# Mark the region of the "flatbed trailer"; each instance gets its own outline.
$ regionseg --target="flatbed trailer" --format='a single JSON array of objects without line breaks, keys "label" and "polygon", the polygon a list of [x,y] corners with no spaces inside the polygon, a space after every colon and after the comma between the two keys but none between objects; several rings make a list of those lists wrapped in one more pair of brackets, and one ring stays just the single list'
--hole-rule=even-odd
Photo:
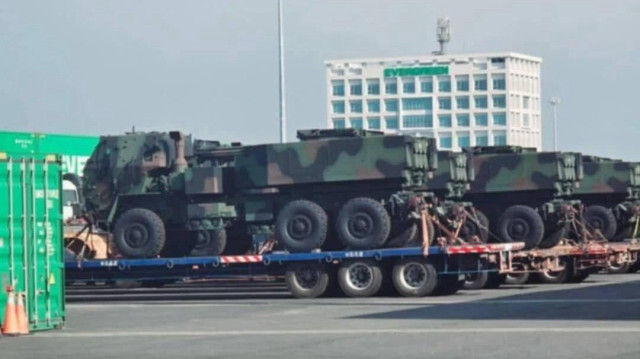
[{"label": "flatbed trailer", "polygon": [[499,244],[465,244],[349,251],[320,251],[309,253],[291,253],[274,251],[266,254],[200,257],[133,259],[73,260],[65,262],[67,283],[92,282],[105,282],[123,280],[132,280],[152,282],[163,282],[197,280],[209,278],[230,279],[241,279],[262,276],[284,276],[289,291],[297,298],[311,298],[340,292],[352,297],[366,297],[384,293],[393,288],[402,295],[412,297],[452,294],[461,288],[464,274],[482,272],[492,272],[507,273],[513,270],[511,266],[513,253],[525,247],[523,243],[503,243]]}]

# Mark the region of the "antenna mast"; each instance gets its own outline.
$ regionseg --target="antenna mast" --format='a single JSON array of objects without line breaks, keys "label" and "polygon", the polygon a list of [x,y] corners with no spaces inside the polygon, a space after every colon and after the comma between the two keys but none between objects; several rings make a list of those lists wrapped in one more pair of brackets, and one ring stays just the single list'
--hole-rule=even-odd
[{"label": "antenna mast", "polygon": [[439,51],[432,52],[435,55],[444,55],[446,50],[446,45],[450,40],[450,22],[449,17],[441,17],[443,18],[438,18],[437,23],[437,27],[436,32],[437,36],[437,40],[440,46]]}]

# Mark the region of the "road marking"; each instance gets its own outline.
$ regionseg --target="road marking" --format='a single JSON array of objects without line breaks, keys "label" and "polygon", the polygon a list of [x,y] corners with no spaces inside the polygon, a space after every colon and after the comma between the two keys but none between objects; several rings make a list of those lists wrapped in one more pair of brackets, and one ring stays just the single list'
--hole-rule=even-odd
[{"label": "road marking", "polygon": [[258,330],[236,331],[176,331],[170,332],[166,331],[128,332],[85,332],[79,333],[57,332],[39,333],[33,338],[82,338],[105,337],[213,337],[246,336],[285,336],[349,335],[398,334],[402,335],[413,334],[504,334],[551,333],[640,333],[640,327],[551,327],[529,328],[489,328],[484,327],[480,328],[466,328],[436,329],[432,328],[418,329],[351,329],[287,330]]}]

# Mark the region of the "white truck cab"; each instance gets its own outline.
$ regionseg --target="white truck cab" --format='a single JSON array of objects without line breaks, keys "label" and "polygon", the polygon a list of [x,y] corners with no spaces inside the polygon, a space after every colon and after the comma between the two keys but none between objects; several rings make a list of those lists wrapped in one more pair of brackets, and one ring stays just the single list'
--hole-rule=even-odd
[{"label": "white truck cab", "polygon": [[66,223],[74,218],[74,210],[79,204],[79,197],[78,188],[71,181],[67,180],[62,180],[63,196],[63,219],[64,223]]}]

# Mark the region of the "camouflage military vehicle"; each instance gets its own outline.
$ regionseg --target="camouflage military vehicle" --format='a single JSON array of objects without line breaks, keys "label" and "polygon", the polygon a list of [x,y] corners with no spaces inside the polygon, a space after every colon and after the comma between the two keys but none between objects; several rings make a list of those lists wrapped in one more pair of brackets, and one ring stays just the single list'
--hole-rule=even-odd
[{"label": "camouflage military vehicle", "polygon": [[615,241],[638,237],[640,233],[638,223],[640,216],[640,163],[627,162],[592,156],[584,156],[584,176],[579,187],[575,191],[574,198],[580,199],[586,207],[583,216],[588,227],[592,229],[599,229],[607,239]]},{"label": "camouflage military vehicle", "polygon": [[[472,236],[482,232],[477,215],[467,220],[467,213],[474,211],[469,204],[451,200],[468,182],[467,157],[459,154],[437,155],[433,139],[345,129],[300,131],[298,143],[226,147],[212,141],[194,141],[178,132],[138,134],[103,137],[85,168],[85,195],[89,212],[104,229],[113,231],[115,244],[124,255],[132,257],[155,256],[164,248],[168,230],[179,233],[171,239],[189,238],[196,247],[192,255],[222,253],[227,229],[263,238],[274,236],[278,243],[290,251],[310,251],[325,245],[359,249],[406,245],[419,239],[416,222],[423,210],[429,211],[428,236],[431,240],[436,235]],[[445,165],[434,175],[439,162]]]},{"label": "camouflage military vehicle", "polygon": [[488,216],[496,240],[509,242],[516,241],[525,242],[527,248],[549,248],[555,246],[562,238],[567,236],[573,216],[579,211],[579,202],[571,198],[582,177],[582,158],[580,154],[564,152],[537,152],[533,149],[507,146],[497,147],[475,147],[468,150],[474,154],[475,181],[471,183],[470,189],[463,198],[471,202]]},{"label": "camouflage military vehicle", "polygon": [[128,257],[148,257],[158,255],[164,248],[168,237],[185,239],[190,245],[191,255],[213,255],[222,253],[226,244],[226,228],[236,217],[234,205],[228,205],[223,180],[225,172],[229,170],[224,158],[217,167],[192,167],[185,159],[193,156],[193,145],[190,137],[179,132],[163,133],[147,133],[134,133],[117,136],[103,136],[85,166],[84,179],[85,210],[91,220],[104,230],[112,232],[114,242],[121,254]]}]

